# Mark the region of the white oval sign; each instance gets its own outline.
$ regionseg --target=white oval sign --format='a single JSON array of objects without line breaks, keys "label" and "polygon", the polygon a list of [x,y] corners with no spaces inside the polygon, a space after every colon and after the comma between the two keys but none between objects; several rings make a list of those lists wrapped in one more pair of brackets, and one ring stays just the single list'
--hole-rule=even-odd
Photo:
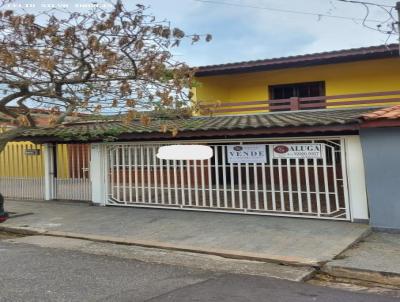
[{"label": "white oval sign", "polygon": [[172,145],[168,146],[163,146],[159,148],[156,156],[160,159],[171,160],[203,160],[210,159],[213,155],[213,150],[211,147],[203,145]]}]

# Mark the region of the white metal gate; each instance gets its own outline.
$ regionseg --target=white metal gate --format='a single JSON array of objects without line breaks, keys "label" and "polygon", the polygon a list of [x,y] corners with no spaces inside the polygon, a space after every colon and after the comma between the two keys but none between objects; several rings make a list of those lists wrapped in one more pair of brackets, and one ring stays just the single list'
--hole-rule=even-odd
[{"label": "white metal gate", "polygon": [[54,183],[55,199],[70,200],[74,200],[91,201],[91,184],[89,175],[90,157],[90,148],[88,144],[57,144],[55,152],[55,172]]},{"label": "white metal gate", "polygon": [[[161,160],[156,157],[157,149],[166,143],[118,144],[107,144],[107,163],[106,167],[108,176],[107,197],[107,205],[174,208],[209,211],[216,211],[255,214],[350,220],[347,188],[344,144],[344,140],[340,138],[326,139],[266,140],[216,141],[200,142],[214,148],[214,156],[209,160],[201,161]],[[276,143],[322,143],[324,155],[321,159],[278,159],[270,157],[268,163],[234,164],[227,163],[227,144],[253,144],[253,143],[269,145]]]}]

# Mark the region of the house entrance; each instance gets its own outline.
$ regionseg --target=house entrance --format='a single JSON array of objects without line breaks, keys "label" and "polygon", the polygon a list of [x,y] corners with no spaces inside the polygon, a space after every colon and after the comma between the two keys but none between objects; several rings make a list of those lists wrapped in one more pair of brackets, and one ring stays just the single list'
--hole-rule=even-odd
[{"label": "house entrance", "polygon": [[[162,144],[107,144],[107,171],[108,179],[107,205],[173,208],[268,215],[290,216],[350,220],[347,191],[344,143],[341,138],[324,139],[268,140],[215,141],[199,142],[213,147],[214,155],[210,160],[161,160],[156,157],[157,151]],[[233,163],[229,161],[228,146],[233,145],[248,145],[246,144],[259,145],[266,149],[266,162]],[[301,158],[303,157],[287,158],[273,154],[272,148],[277,145],[289,146],[304,145],[321,145],[320,153],[317,157]]]}]

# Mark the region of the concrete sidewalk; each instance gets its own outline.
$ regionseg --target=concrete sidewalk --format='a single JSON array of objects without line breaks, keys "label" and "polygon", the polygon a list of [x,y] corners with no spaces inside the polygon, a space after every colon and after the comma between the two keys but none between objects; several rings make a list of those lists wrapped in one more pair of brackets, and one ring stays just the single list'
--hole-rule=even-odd
[{"label": "concrete sidewalk", "polygon": [[95,207],[82,203],[51,201],[6,201],[6,210],[14,213],[8,221],[0,225],[0,228],[23,230],[49,235],[144,246],[218,255],[226,257],[309,266],[317,266],[331,260],[369,232],[368,225],[335,221],[228,214],[152,209],[106,207]]},{"label": "concrete sidewalk", "polygon": [[355,279],[364,281],[396,286],[400,287],[400,234],[377,233],[373,233],[358,244],[353,248],[346,251],[336,259],[326,264],[322,270],[327,273],[335,277]]}]

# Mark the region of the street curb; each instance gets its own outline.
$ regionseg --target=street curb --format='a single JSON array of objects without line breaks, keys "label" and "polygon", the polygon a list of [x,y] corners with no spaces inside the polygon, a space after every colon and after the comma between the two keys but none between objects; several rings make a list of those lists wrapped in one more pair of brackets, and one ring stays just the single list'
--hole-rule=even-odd
[{"label": "street curb", "polygon": [[363,269],[330,265],[329,264],[322,267],[321,271],[326,274],[334,277],[352,279],[364,281],[381,284],[383,285],[400,286],[400,274],[394,273],[392,272],[374,271]]},{"label": "street curb", "polygon": [[256,261],[267,262],[300,267],[319,267],[324,263],[320,262],[317,262],[304,258],[286,257],[274,255],[269,255],[258,253],[244,252],[246,253],[229,250],[217,249],[202,249],[197,247],[181,245],[175,245],[154,241],[132,240],[115,237],[99,235],[83,234],[70,232],[54,231],[48,231],[41,229],[22,227],[14,227],[0,226],[0,231],[28,235],[42,235],[59,237],[88,240],[89,241],[140,246],[150,248],[154,248],[187,252],[212,255],[218,256],[226,258]]}]

